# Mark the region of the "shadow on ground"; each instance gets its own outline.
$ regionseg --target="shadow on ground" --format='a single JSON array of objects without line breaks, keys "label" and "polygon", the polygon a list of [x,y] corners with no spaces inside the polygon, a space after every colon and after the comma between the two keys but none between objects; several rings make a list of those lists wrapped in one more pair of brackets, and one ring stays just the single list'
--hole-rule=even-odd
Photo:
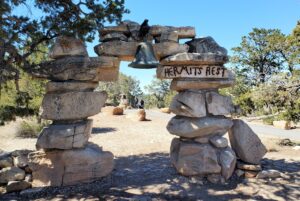
[{"label": "shadow on ground", "polygon": [[294,183],[300,179],[300,162],[287,162],[284,160],[278,160],[264,159],[262,164],[265,169],[276,169],[285,173],[290,177],[279,180],[268,180],[244,179],[234,176],[225,184],[211,184],[204,180],[193,178],[193,179],[178,175],[174,168],[170,165],[169,155],[165,153],[153,153],[144,155],[136,155],[125,157],[117,157],[115,160],[115,168],[111,175],[101,180],[90,183],[65,187],[51,187],[45,188],[39,192],[20,196],[19,194],[9,194],[4,196],[1,200],[9,200],[13,199],[20,200],[32,200],[36,199],[43,200],[64,200],[72,198],[76,200],[141,200],[145,201],[150,200],[207,200],[211,201],[228,200],[246,200],[250,199],[255,200],[297,200],[300,192],[299,186]]},{"label": "shadow on ground", "polygon": [[105,134],[110,132],[117,131],[117,130],[116,128],[108,127],[100,127],[102,128],[98,127],[93,127],[92,130],[92,132],[90,133],[95,134]]}]

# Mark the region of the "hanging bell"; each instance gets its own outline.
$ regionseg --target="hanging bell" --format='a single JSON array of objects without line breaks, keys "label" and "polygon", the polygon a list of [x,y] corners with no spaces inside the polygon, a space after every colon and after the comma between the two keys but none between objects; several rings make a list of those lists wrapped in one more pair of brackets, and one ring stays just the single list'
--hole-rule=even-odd
[{"label": "hanging bell", "polygon": [[146,69],[155,68],[159,65],[159,61],[156,59],[153,48],[151,43],[147,42],[141,42],[138,46],[136,52],[134,61],[127,66],[129,66],[135,68]]}]

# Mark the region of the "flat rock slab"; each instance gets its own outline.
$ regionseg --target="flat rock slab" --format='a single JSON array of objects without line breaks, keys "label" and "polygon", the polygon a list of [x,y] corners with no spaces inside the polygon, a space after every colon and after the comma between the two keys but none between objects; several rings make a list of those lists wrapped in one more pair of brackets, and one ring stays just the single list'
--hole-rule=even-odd
[{"label": "flat rock slab", "polygon": [[207,113],[206,114],[205,99],[205,93],[199,92],[183,91],[174,96],[170,105],[170,111],[175,114],[177,115],[191,117],[205,117]]},{"label": "flat rock slab", "polygon": [[[56,81],[74,80],[85,81],[103,81],[103,77],[102,73],[108,71],[113,72],[118,71],[120,60],[116,57],[101,56],[101,57],[78,57],[67,57],[45,62],[40,64],[39,68],[33,70],[32,75],[39,78],[44,78]],[[109,79],[113,80],[117,79],[115,77]]]},{"label": "flat rock slab", "polygon": [[179,173],[186,176],[201,175],[216,173],[221,173],[221,168],[218,162],[217,152],[213,147],[208,144],[203,144],[187,142],[180,141],[177,137],[172,140],[170,154],[172,164],[173,164]]},{"label": "flat rock slab", "polygon": [[101,148],[94,144],[89,144],[86,148],[82,149],[63,150],[55,150],[46,152],[42,151],[33,152],[29,155],[30,161],[29,165],[32,170],[33,180],[32,185],[33,187],[56,186],[61,186],[72,185],[87,182],[91,182],[99,179],[110,174],[113,169],[114,165],[113,158],[113,154],[109,152],[102,151]]},{"label": "flat rock slab", "polygon": [[229,137],[232,149],[234,150],[237,155],[242,161],[254,164],[259,164],[264,155],[266,154],[267,150],[265,146],[264,146],[259,138],[246,123],[241,120],[237,119],[236,119],[232,121],[234,122],[232,127],[229,131]]},{"label": "flat rock slab", "polygon": [[128,41],[128,38],[122,33],[116,32],[112,32],[114,33],[109,33],[103,36],[101,36],[100,41],[103,42],[113,41],[115,40]]},{"label": "flat rock slab", "polygon": [[163,79],[185,78],[214,78],[219,79],[217,78],[226,79],[230,79],[234,77],[234,74],[229,70],[222,66],[208,65],[203,65],[201,66],[160,66],[158,67],[156,72],[158,78]]},{"label": "flat rock slab", "polygon": [[92,91],[100,84],[97,82],[92,82],[74,81],[69,81],[57,82],[51,81],[46,84],[46,93],[57,93],[72,92],[70,91],[75,92],[75,91],[80,92]]},{"label": "flat rock slab", "polygon": [[189,41],[185,43],[189,46],[189,52],[192,53],[213,53],[222,55],[227,56],[227,50],[223,47],[219,46],[215,40],[212,37],[208,36],[209,37],[196,38]]},{"label": "flat rock slab", "polygon": [[161,60],[160,63],[163,65],[217,65],[217,64],[221,65],[227,62],[228,61],[228,57],[226,55],[213,53],[178,53],[178,54],[167,57]]},{"label": "flat rock slab", "polygon": [[68,56],[88,56],[88,54],[84,42],[79,39],[78,39],[71,37],[63,36],[61,36],[57,38],[54,44],[51,48],[49,52],[49,57],[53,59],[55,59]]},{"label": "flat rock slab", "polygon": [[[115,41],[108,41],[110,42],[105,42],[98,45],[94,47],[95,51],[99,56],[103,55],[108,56],[112,56],[117,57],[121,60],[126,61],[133,61],[135,57],[137,49],[139,45],[139,42],[135,42]],[[165,42],[161,43],[153,44],[154,53],[158,59],[164,57],[179,53],[186,52],[188,51],[188,47],[189,46],[171,42]]]},{"label": "flat rock slab", "polygon": [[243,161],[237,161],[237,168],[240,169],[244,170],[257,171],[261,171],[262,169],[261,165],[257,165],[241,162]]},{"label": "flat rock slab", "polygon": [[92,127],[92,120],[88,120],[77,123],[71,124],[53,124],[47,127],[44,127],[38,138],[36,145],[37,149],[63,149],[84,148],[87,143],[91,133]]},{"label": "flat rock slab", "polygon": [[167,126],[167,129],[171,134],[176,135],[181,137],[190,138],[203,137],[211,135],[217,135],[215,134],[223,135],[230,129],[233,124],[231,120],[226,118],[206,117],[198,118],[194,118],[179,116],[174,116],[169,122]]},{"label": "flat rock slab", "polygon": [[197,78],[199,79],[193,78],[176,78],[172,80],[171,84],[170,89],[176,91],[181,91],[189,89],[195,90],[208,89],[214,89],[230,87],[234,85],[234,79],[217,79]]},{"label": "flat rock slab", "polygon": [[[155,26],[151,26],[149,33],[153,36],[160,36],[163,32],[176,31],[178,34],[178,38],[193,38],[196,36],[195,29],[196,28],[188,26],[184,27],[162,26],[158,25],[153,25]],[[128,22],[130,23],[123,21],[120,25],[116,26],[108,26],[103,28],[99,31],[101,36],[112,33],[122,33],[126,35],[127,35],[134,31],[138,31],[140,27],[138,23],[132,22]]]},{"label": "flat rock slab", "polygon": [[235,112],[235,107],[233,104],[231,97],[227,96],[220,95],[219,93],[215,92],[207,92],[206,95],[206,100],[208,113],[215,115],[227,115],[231,114]]},{"label": "flat rock slab", "polygon": [[151,35],[155,37],[160,35],[165,32],[176,31],[178,35],[178,38],[182,39],[183,38],[194,38],[196,35],[195,28],[193,27],[188,26],[182,27],[163,26],[157,25],[153,25],[155,26],[151,26],[150,31],[149,31]]},{"label": "flat rock slab", "polygon": [[68,93],[53,94],[55,93],[46,94],[42,102],[42,109],[41,118],[45,119],[54,120],[77,120],[84,119],[90,116],[92,116],[100,112],[101,108],[104,104],[107,98],[107,92],[66,92]]}]

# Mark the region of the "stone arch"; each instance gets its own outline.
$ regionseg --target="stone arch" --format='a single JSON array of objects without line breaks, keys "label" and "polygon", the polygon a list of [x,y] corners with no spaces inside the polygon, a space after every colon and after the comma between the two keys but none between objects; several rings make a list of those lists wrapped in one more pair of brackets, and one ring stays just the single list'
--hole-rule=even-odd
[{"label": "stone arch", "polygon": [[[218,89],[234,85],[234,74],[222,65],[228,60],[226,49],[218,45],[212,37],[195,38],[196,34],[194,27],[175,27],[154,25],[150,27],[146,40],[151,41],[155,55],[161,64],[157,67],[157,77],[161,79],[172,79],[171,90],[178,91],[169,109],[176,115],[167,125],[168,132],[176,136],[171,143],[171,159],[172,163],[179,173],[188,176],[199,175],[206,176],[212,181],[222,181],[229,178],[235,169],[236,161],[236,155],[245,162],[258,164],[266,151],[259,139],[247,125],[239,120],[233,120],[226,116],[235,112],[237,108],[233,105],[231,99],[218,93]],[[33,172],[33,187],[68,185],[95,180],[109,174],[113,168],[113,156],[111,152],[103,151],[96,145],[88,144],[88,139],[91,132],[92,122],[88,117],[99,113],[107,97],[107,93],[94,91],[98,81],[114,81],[118,79],[120,61],[133,61],[137,47],[142,40],[138,36],[140,25],[130,21],[126,21],[117,26],[105,27],[100,31],[101,43],[94,48],[99,57],[88,57],[85,46],[80,40],[66,37],[59,37],[48,55],[54,60],[42,63],[39,68],[32,74],[36,77],[49,79],[46,88],[46,94],[42,103],[41,118],[53,120],[53,124],[43,130],[38,139],[36,146],[39,151],[30,154],[30,166]],[[229,129],[232,150],[228,145],[228,140],[222,137]],[[187,38],[193,38],[184,44],[179,44],[179,40]]]}]

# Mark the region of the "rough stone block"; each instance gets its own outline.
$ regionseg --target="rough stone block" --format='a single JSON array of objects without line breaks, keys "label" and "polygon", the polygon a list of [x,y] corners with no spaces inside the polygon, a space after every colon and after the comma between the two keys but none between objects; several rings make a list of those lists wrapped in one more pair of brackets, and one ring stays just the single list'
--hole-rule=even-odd
[{"label": "rough stone block", "polygon": [[235,108],[232,101],[231,97],[227,96],[223,96],[219,94],[216,92],[207,92],[206,95],[206,101],[207,105],[208,113],[215,115],[227,115],[231,114],[235,112]]},{"label": "rough stone block", "polygon": [[126,61],[132,61],[135,57],[136,51],[139,44],[138,42],[133,42],[115,41],[111,41],[103,43],[102,43],[94,47],[96,53],[100,56],[104,55],[109,56],[113,56],[117,57],[121,60]]},{"label": "rough stone block", "polygon": [[23,180],[25,177],[25,171],[17,167],[8,167],[0,170],[0,184],[7,183],[10,181],[16,181]]},{"label": "rough stone block", "polygon": [[157,58],[159,59],[172,55],[176,55],[174,54],[186,52],[188,51],[188,46],[184,44],[185,45],[172,42],[164,42],[160,43],[157,43],[153,45],[154,52]]},{"label": "rough stone block", "polygon": [[33,187],[54,186],[61,186],[72,185],[87,182],[91,182],[99,179],[110,174],[113,169],[114,164],[113,159],[113,154],[110,152],[105,152],[101,150],[101,148],[94,144],[89,144],[86,148],[82,149],[63,150],[56,150],[45,152],[41,151],[34,152],[29,155],[30,161],[30,167],[32,170],[33,180],[32,185]]},{"label": "rough stone block", "polygon": [[171,134],[176,135],[182,137],[190,138],[203,137],[211,135],[217,135],[215,134],[223,135],[230,129],[233,124],[231,120],[230,119],[222,118],[210,117],[194,118],[179,116],[174,116],[169,122],[167,126],[167,129]]},{"label": "rough stone block", "polygon": [[171,112],[177,115],[191,117],[205,117],[206,115],[205,98],[205,94],[200,92],[182,91],[184,92],[180,92],[176,95],[174,97],[171,103],[170,108]]},{"label": "rough stone block", "polygon": [[185,43],[189,46],[189,52],[192,53],[213,53],[221,55],[227,55],[227,50],[224,48],[218,45],[215,40],[211,37],[205,37],[201,38],[196,38],[189,41]]},{"label": "rough stone block", "polygon": [[107,92],[67,92],[65,93],[55,94],[53,93],[45,95],[42,104],[42,111],[41,116],[43,119],[56,120],[77,120],[84,119],[90,116],[92,116],[100,112],[101,108],[104,104],[107,98]]},{"label": "rough stone block", "polygon": [[211,137],[209,140],[211,144],[217,148],[226,148],[228,145],[228,140],[225,138],[221,136],[216,135],[216,136]]},{"label": "rough stone block", "polygon": [[222,175],[225,179],[229,179],[233,173],[235,169],[236,165],[236,155],[234,151],[229,147],[225,148],[227,149],[222,149],[220,152],[220,164],[222,168]]},{"label": "rough stone block", "polygon": [[108,70],[114,71],[118,71],[120,60],[116,57],[100,56],[102,57],[68,57],[55,60],[51,61],[44,62],[40,64],[40,68],[34,70],[32,73],[34,77],[50,79],[56,81],[74,80],[83,81],[102,81],[101,78],[103,78],[102,73]]},{"label": "rough stone block", "polygon": [[62,36],[57,38],[54,44],[51,48],[49,52],[49,57],[53,59],[56,59],[61,57],[70,56],[88,56],[88,54],[84,42],[79,39],[77,39],[72,37]]},{"label": "rough stone block", "polygon": [[216,150],[208,144],[203,144],[187,142],[181,142],[177,137],[172,140],[170,153],[171,155],[171,161],[179,173],[186,176],[201,175],[216,173],[221,173],[221,167],[218,163],[218,159]]},{"label": "rough stone block", "polygon": [[8,183],[6,187],[6,191],[7,193],[19,191],[27,189],[31,187],[31,183],[30,183],[26,181],[12,181],[8,182]]},{"label": "rough stone block", "polygon": [[82,148],[87,144],[92,128],[92,120],[87,120],[85,121],[84,121],[72,124],[57,124],[59,125],[54,124],[44,128],[38,138],[36,145],[37,149],[63,149]]}]

